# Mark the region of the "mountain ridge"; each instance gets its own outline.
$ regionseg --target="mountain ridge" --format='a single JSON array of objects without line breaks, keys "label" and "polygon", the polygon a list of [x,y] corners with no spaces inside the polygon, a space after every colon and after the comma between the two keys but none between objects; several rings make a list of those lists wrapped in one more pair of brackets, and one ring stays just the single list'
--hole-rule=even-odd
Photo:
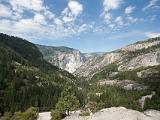
[{"label": "mountain ridge", "polygon": [[[155,37],[157,38],[153,38],[142,41],[139,41],[123,47],[119,49],[109,52],[82,53],[78,50],[73,48],[63,47],[45,46],[41,45],[41,47],[39,47],[40,50],[45,57],[47,61],[48,61],[54,65],[55,65],[61,68],[62,69],[69,71],[69,72],[79,76],[84,76],[84,77],[89,75],[86,69],[93,69],[90,71],[92,71],[97,68],[100,69],[106,65],[116,61],[119,60],[125,59],[126,58],[124,54],[131,54],[128,52],[133,52],[143,50],[141,49],[146,49],[153,46],[159,45],[160,43],[159,37]],[[46,56],[45,49],[53,49],[52,52],[47,55]],[[99,65],[94,68],[92,68],[94,64],[95,65],[101,61],[99,64]],[[66,48],[63,50],[57,50],[61,48]],[[53,51],[54,50],[56,51]],[[88,66],[89,65],[91,66]]]},{"label": "mountain ridge", "polygon": [[0,34],[0,101],[1,99],[0,106],[0,113],[3,115],[4,112],[9,111],[13,112],[21,110],[23,111],[31,106],[38,107],[46,107],[55,106],[61,91],[66,83],[71,83],[75,84],[75,82],[76,78],[71,74],[57,67],[52,65],[43,59],[42,53],[39,50],[35,45],[23,39],[16,37],[11,36],[4,34]]}]

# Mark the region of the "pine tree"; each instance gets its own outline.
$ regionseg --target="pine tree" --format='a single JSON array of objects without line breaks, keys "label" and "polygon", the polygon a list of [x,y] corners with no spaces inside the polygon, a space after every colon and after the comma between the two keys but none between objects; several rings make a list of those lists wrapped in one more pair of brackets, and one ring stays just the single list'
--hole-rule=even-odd
[{"label": "pine tree", "polygon": [[57,104],[56,105],[56,109],[57,109],[63,113],[66,113],[67,111],[67,115],[69,115],[69,111],[72,111],[77,109],[80,105],[79,101],[74,94],[73,90],[72,92],[72,87],[70,86],[66,86],[63,91],[62,90],[61,97],[59,99]]}]

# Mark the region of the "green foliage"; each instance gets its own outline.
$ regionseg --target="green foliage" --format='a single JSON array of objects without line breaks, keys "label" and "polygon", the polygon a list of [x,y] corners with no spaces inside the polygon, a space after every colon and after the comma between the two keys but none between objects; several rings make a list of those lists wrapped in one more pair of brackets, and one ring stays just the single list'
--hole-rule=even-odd
[{"label": "green foliage", "polygon": [[63,47],[64,46],[60,47],[56,47],[48,46],[37,45],[37,46],[44,56],[45,57],[47,57],[48,55],[48,57],[57,51],[63,52],[66,53],[71,53],[74,49],[73,48]]},{"label": "green foliage", "polygon": [[[139,104],[139,100],[141,97],[142,96],[149,94],[149,92],[147,91],[128,91],[123,89],[119,87],[113,86],[107,86],[91,85],[88,92],[88,103],[93,103],[90,106],[91,109],[93,109],[92,111],[94,112],[103,108],[113,107],[113,106],[117,107],[119,106],[123,106],[127,108],[137,110],[141,110]],[[99,96],[97,96],[96,93],[100,93],[98,92],[103,93]],[[95,107],[92,107],[93,106]]]},{"label": "green foliage", "polygon": [[[149,53],[150,52],[154,52],[155,50],[160,48],[160,44],[156,44],[158,45],[154,45],[150,47],[141,49],[135,51],[131,51],[127,52],[127,59],[126,60],[128,61],[135,57],[145,54]],[[159,39],[160,41],[160,38]]]},{"label": "green foliage", "polygon": [[80,111],[82,112],[78,115],[83,116],[90,116],[90,113],[87,111]]},{"label": "green foliage", "polygon": [[109,78],[109,75],[113,72],[117,72],[118,71],[118,67],[116,63],[111,63],[113,64],[110,64],[106,66],[103,68],[101,68],[103,69],[93,75],[92,79],[90,80],[93,82],[97,81],[98,80]]},{"label": "green foliage", "polygon": [[0,120],[11,120],[12,116],[12,114],[8,112],[7,112],[3,115],[5,116],[0,117]]},{"label": "green foliage", "polygon": [[38,115],[38,112],[36,108],[32,107],[28,109],[27,110],[27,111],[23,113],[23,116],[25,120],[33,120],[37,119]]},{"label": "green foliage", "polygon": [[90,102],[87,104],[87,108],[88,106],[92,113],[93,112],[94,113],[98,111],[98,106],[97,102]]},{"label": "green foliage", "polygon": [[140,43],[140,44],[148,42],[152,42],[160,40],[160,37],[153,37],[155,38],[151,38],[147,40],[143,41],[139,41],[134,44],[136,44]]},{"label": "green foliage", "polygon": [[0,120],[36,120],[38,117],[38,113],[36,108],[31,107],[31,108],[28,109],[24,112],[16,112],[12,117],[12,114],[10,113],[5,113],[5,115],[4,116],[0,118]]},{"label": "green foliage", "polygon": [[156,94],[150,99],[147,99],[144,106],[145,111],[147,109],[153,109],[160,110],[160,66],[154,66],[156,67],[152,67],[151,70],[152,71],[156,71],[158,72],[152,73],[146,77],[143,81],[148,87],[149,85],[150,91],[155,91]]},{"label": "green foliage", "polygon": [[39,107],[41,111],[41,107],[49,107],[54,106],[57,102],[61,92],[63,85],[67,82],[73,82],[75,78],[73,75],[54,66],[44,60],[42,55],[38,48],[33,44],[27,41],[20,38],[15,37],[6,35],[4,34],[0,34],[0,112],[3,116],[4,112],[11,112],[13,113],[17,111],[23,111],[27,109],[29,106]]},{"label": "green foliage", "polygon": [[118,73],[118,74],[113,77],[113,79],[126,80],[133,80],[138,81],[140,79],[137,75],[137,71],[133,70],[134,71],[122,71]]},{"label": "green foliage", "polygon": [[15,120],[25,120],[24,115],[23,117],[23,113],[19,112],[15,112],[15,115],[10,119]]},{"label": "green foliage", "polygon": [[55,109],[56,110],[52,110],[51,113],[51,118],[52,116],[51,120],[61,120],[62,118],[61,112],[59,110]]},{"label": "green foliage", "polygon": [[69,115],[69,111],[72,111],[77,109],[80,105],[79,101],[74,94],[73,89],[72,87],[67,84],[64,88],[64,89],[61,94],[61,97],[59,99],[57,105],[56,103],[56,108],[63,113],[67,112],[68,116]]},{"label": "green foliage", "polygon": [[[147,94],[146,91],[127,91],[120,88],[115,87],[111,86],[102,86],[92,85],[90,86],[88,80],[87,83],[83,77],[79,81],[75,81],[75,77],[69,73],[58,68],[52,65],[44,60],[42,55],[38,48],[33,44],[20,38],[9,36],[4,34],[0,34],[0,112],[2,116],[5,113],[4,117],[1,117],[0,120],[29,120],[36,119],[37,113],[35,109],[31,108],[25,112],[15,112],[18,111],[24,111],[31,106],[38,107],[41,111],[41,107],[56,107],[56,111],[53,111],[52,116],[56,115],[54,119],[61,119],[62,115],[63,114],[70,111],[75,110],[79,107],[84,107],[87,103],[93,112],[106,107],[118,106],[122,106],[133,109],[140,110],[138,100],[140,97]],[[145,109],[155,108],[159,110],[160,89],[159,78],[160,73],[156,73],[146,78],[143,82],[150,86],[150,91],[156,91],[156,95],[152,99],[147,101],[145,105]],[[113,63],[105,67],[100,71],[93,76],[92,80],[95,81],[102,79],[108,78],[112,72],[117,72],[117,64]],[[123,72],[119,72],[114,79],[118,79],[122,80],[124,79],[139,80],[136,74],[137,71],[127,71]],[[131,53],[130,58],[143,53],[148,53],[149,51],[153,51],[160,46],[155,46]],[[73,51],[71,49],[67,49],[62,47],[61,50],[67,52]],[[103,93],[100,97],[96,96],[97,91]],[[76,85],[77,83],[80,89],[80,91]],[[48,51],[44,51],[49,55]],[[158,71],[160,71],[159,67],[157,67]],[[6,112],[12,112],[7,114]],[[11,115],[14,114],[14,116]]]},{"label": "green foliage", "polygon": [[[160,66],[153,66],[155,67],[139,68],[134,70],[126,71],[122,71],[118,73],[118,74],[113,77],[113,79],[125,80],[124,79],[134,80],[140,83],[144,84],[149,87],[149,90],[147,91],[151,91],[147,94],[150,94],[150,92],[155,91],[156,93],[157,94],[153,96],[151,100],[149,98],[146,102],[144,110],[145,109],[155,109],[159,110],[160,108],[160,101],[159,103],[160,95]],[[122,101],[121,105],[123,106],[130,107],[133,109],[135,109],[139,110],[139,108],[135,106],[139,106],[138,105],[135,100],[132,104],[131,103],[127,103],[130,104],[131,105],[124,104],[123,105],[124,101],[126,103],[128,102],[128,97],[124,96],[123,96],[125,92],[123,92],[123,90],[119,90],[119,92],[121,91],[121,93],[117,93],[120,94],[115,98],[111,98],[113,99],[117,99],[121,95],[125,98],[127,99]],[[137,76],[137,72],[139,72],[147,69],[151,71],[152,72],[145,73],[148,74],[144,77],[146,78],[140,78]],[[116,105],[115,104],[116,100],[113,105],[112,104],[112,102],[110,103],[110,102],[107,104],[111,104],[111,105],[108,106],[111,106]],[[133,94],[137,93],[137,95],[140,94],[135,91]],[[114,93],[112,93],[114,90],[111,91],[112,94],[117,95]],[[131,97],[133,99],[129,100],[132,101],[135,99]],[[129,91],[127,92],[129,96],[130,93],[128,93]],[[119,100],[117,104],[120,104],[119,102]]]},{"label": "green foliage", "polygon": [[60,47],[56,47],[48,46],[37,45],[37,46],[43,55],[44,59],[47,61],[53,61],[53,54],[56,54],[57,51],[59,51],[63,53],[72,53],[74,49],[73,48],[63,47],[64,46]]},{"label": "green foliage", "polygon": [[151,109],[153,109],[160,110],[160,96],[156,94],[157,95],[155,95],[150,99],[146,99],[144,107],[144,110]]}]

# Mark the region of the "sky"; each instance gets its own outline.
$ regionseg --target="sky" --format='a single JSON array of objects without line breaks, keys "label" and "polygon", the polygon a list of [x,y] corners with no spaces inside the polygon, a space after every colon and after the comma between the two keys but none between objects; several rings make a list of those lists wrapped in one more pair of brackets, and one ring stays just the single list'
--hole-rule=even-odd
[{"label": "sky", "polygon": [[31,42],[38,44],[52,46],[65,46],[74,48],[79,50],[85,53],[90,52],[109,52],[135,42],[158,36],[160,36],[160,0],[0,0],[0,32],[3,33],[16,36],[21,37]]}]

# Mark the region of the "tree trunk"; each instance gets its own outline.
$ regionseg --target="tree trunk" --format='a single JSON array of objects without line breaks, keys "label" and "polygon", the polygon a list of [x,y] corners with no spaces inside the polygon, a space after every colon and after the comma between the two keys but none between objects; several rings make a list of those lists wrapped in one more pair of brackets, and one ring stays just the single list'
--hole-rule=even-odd
[{"label": "tree trunk", "polygon": [[1,116],[4,116],[4,111],[2,110],[1,112]]},{"label": "tree trunk", "polygon": [[67,114],[69,117],[69,110],[67,110]]}]

